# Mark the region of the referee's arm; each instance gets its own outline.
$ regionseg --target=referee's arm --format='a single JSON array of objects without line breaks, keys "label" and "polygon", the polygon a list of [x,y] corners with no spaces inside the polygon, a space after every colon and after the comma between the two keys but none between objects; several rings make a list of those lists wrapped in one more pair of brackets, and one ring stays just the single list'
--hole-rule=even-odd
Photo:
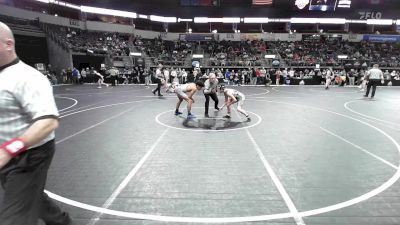
[{"label": "referee's arm", "polygon": [[[55,118],[47,118],[43,119],[40,119],[35,122],[28,128],[24,134],[20,136],[20,138],[25,141],[24,142],[27,147],[37,144],[46,137],[58,127],[58,120]],[[0,148],[0,169],[9,162],[12,158],[12,156],[4,149]]]},{"label": "referee's arm", "polygon": [[59,124],[57,118],[50,117],[48,118],[40,119],[34,122],[26,131],[21,137],[25,142],[26,146],[32,146],[38,143],[49,135],[57,128]]}]

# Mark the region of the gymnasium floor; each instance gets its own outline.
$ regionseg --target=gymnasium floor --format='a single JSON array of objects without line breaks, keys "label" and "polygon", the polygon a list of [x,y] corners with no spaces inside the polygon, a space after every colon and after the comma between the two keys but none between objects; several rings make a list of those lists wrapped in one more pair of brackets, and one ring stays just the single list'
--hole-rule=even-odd
[{"label": "gymnasium floor", "polygon": [[[46,189],[53,198],[61,201],[60,205],[69,212],[77,225],[122,225],[209,224],[276,225],[400,225],[400,170],[399,166],[400,140],[400,87],[378,88],[374,100],[362,97],[363,93],[352,87],[333,87],[327,91],[320,86],[234,87],[246,94],[245,108],[250,113],[252,120],[248,123],[242,115],[232,112],[232,120],[222,119],[226,112],[214,112],[212,100],[210,106],[210,118],[204,118],[204,96],[200,93],[196,95],[193,112],[198,118],[187,121],[184,116],[174,116],[173,112],[177,98],[171,93],[158,98],[143,86],[121,86],[98,89],[93,85],[59,86],[54,88],[57,104],[61,113],[60,126],[57,131],[57,152],[50,169]],[[223,104],[223,98],[220,94],[219,99]],[[181,106],[184,113],[185,102]]]}]

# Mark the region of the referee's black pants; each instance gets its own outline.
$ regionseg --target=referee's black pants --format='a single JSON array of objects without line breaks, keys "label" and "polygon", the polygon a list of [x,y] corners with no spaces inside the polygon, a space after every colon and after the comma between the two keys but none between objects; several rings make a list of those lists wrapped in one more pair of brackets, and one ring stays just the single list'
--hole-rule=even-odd
[{"label": "referee's black pants", "polygon": [[368,82],[367,86],[367,90],[365,96],[368,97],[371,87],[372,87],[372,89],[371,98],[373,98],[375,94],[377,84],[378,85],[380,81],[379,79],[370,79]]},{"label": "referee's black pants", "polygon": [[116,76],[111,76],[111,84],[112,86],[116,86],[116,85],[118,81],[118,77]]},{"label": "referee's black pants", "polygon": [[218,102],[219,104],[218,98],[216,93],[211,93],[207,94],[204,94],[205,98],[206,98],[205,105],[205,114],[208,114],[209,109],[209,105],[210,97],[212,98],[215,104],[214,103],[214,108],[217,109],[218,109]]},{"label": "referee's black pants", "polygon": [[46,225],[70,225],[71,221],[67,213],[62,212],[60,208],[43,192],[47,177],[47,173],[55,151],[55,146],[54,139],[38,147],[29,150],[14,158],[6,165],[0,169],[0,178],[1,184],[4,190],[4,195],[3,200],[0,204],[0,225],[37,225],[39,218],[43,220]]},{"label": "referee's black pants", "polygon": [[161,79],[157,78],[155,80],[157,84],[157,88],[156,89],[152,91],[154,95],[157,91],[159,96],[161,95],[160,91],[161,91],[162,82]]}]

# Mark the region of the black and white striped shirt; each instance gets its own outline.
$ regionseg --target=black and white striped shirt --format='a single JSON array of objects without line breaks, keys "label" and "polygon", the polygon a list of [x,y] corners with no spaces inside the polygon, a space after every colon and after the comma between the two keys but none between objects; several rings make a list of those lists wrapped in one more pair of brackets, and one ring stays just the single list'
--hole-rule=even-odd
[{"label": "black and white striped shirt", "polygon": [[213,92],[216,93],[217,91],[218,86],[218,82],[217,80],[214,82],[210,82],[210,81],[208,78],[204,83],[204,94],[209,94]]},{"label": "black and white striped shirt", "polygon": [[373,68],[369,70],[367,74],[369,75],[369,79],[383,79],[383,72],[378,68]]},{"label": "black and white striped shirt", "polygon": [[[46,118],[58,118],[59,114],[54,100],[53,91],[49,81],[44,75],[35,69],[24,63],[17,58],[17,59],[9,64],[0,67],[0,143],[3,143],[11,139],[21,136],[35,121]],[[53,132],[38,144],[30,147],[33,148],[39,146],[55,138]]]}]

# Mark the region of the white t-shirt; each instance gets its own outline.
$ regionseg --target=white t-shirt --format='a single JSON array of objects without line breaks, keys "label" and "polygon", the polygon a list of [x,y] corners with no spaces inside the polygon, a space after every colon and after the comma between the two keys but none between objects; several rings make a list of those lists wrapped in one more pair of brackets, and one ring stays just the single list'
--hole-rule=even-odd
[{"label": "white t-shirt", "polygon": [[160,79],[163,79],[164,78],[162,73],[161,70],[162,69],[157,69],[156,72],[156,77]]},{"label": "white t-shirt", "polygon": [[167,70],[164,70],[164,76],[169,76],[170,73],[169,70],[165,69]]},{"label": "white t-shirt", "polygon": [[290,70],[289,72],[289,76],[292,77],[294,77],[295,71],[294,70]]},{"label": "white t-shirt", "polygon": [[174,77],[178,76],[177,75],[177,72],[174,70],[171,71],[171,76]]}]

